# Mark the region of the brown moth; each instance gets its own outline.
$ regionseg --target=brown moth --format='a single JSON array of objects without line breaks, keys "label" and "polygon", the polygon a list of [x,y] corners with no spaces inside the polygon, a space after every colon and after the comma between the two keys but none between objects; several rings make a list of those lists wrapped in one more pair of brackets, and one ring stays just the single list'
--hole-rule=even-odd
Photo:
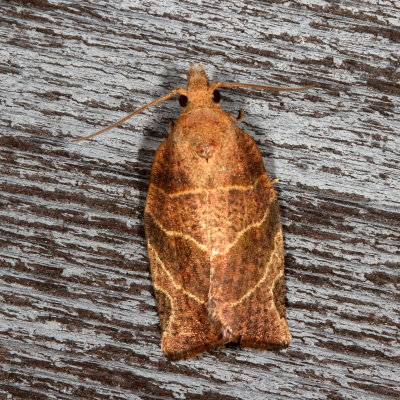
[{"label": "brown moth", "polygon": [[107,128],[79,140],[90,138],[118,125],[152,105],[178,94],[183,108],[167,139],[163,141],[156,152],[152,167],[144,218],[151,272],[162,329],[162,350],[167,357],[174,360],[187,358],[230,342],[259,349],[278,349],[288,346],[291,338],[285,314],[283,237],[278,202],[273,183],[266,172],[261,155],[254,140],[236,125],[242,115],[237,120],[219,106],[219,87],[245,87],[272,90],[303,90],[309,87],[285,88],[239,83],[209,82],[203,68],[189,68],[187,88],[179,88],[139,109]]}]

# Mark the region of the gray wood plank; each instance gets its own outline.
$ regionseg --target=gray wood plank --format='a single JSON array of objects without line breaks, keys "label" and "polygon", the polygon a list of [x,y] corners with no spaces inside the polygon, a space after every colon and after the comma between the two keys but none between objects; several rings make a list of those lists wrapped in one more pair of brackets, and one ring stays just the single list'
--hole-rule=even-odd
[{"label": "gray wood plank", "polygon": [[[399,271],[400,259],[399,168],[399,81],[400,3],[374,0],[329,2],[317,0],[275,1],[128,1],[4,0],[0,2],[0,124],[1,128],[0,255],[0,399],[276,399],[399,399]],[[318,88],[307,92],[274,94],[255,91],[223,90],[223,106],[233,113],[245,108],[247,117],[241,126],[257,140],[271,176],[281,179],[278,188],[284,224],[289,325],[293,334],[293,344],[286,350],[273,353],[226,347],[183,362],[168,362],[161,353],[159,323],[152,292],[143,229],[143,211],[152,157],[168,131],[168,121],[179,116],[178,101],[167,101],[90,142],[72,143],[71,139],[86,135],[119,119],[132,110],[184,84],[189,65],[202,63],[212,80],[255,82],[278,85],[318,84]]]}]

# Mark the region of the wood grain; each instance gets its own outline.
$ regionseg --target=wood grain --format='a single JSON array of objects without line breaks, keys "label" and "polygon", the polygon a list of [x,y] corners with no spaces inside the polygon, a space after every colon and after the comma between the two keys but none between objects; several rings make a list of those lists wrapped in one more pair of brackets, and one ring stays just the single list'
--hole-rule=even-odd
[{"label": "wood grain", "polygon": [[[317,0],[279,1],[99,1],[41,0],[7,1],[0,1],[0,127],[1,162],[0,221],[0,399],[272,399],[398,399],[398,375],[400,359],[399,333],[400,199],[399,80],[400,4],[395,1],[367,1],[325,2]],[[287,316],[294,341],[286,351],[260,352],[251,349],[223,348],[189,361],[170,363],[161,354],[159,322],[152,293],[143,227],[143,210],[152,158],[168,129],[168,120],[178,117],[178,101],[164,103],[90,142],[71,143],[71,139],[89,134],[184,83],[189,64],[202,63],[212,80],[255,82],[274,85],[317,83],[319,88],[306,93],[268,94],[257,91],[223,90],[222,106],[236,115],[240,107],[248,111],[241,127],[256,139],[271,177],[280,179],[278,194],[283,216],[286,258]]]}]

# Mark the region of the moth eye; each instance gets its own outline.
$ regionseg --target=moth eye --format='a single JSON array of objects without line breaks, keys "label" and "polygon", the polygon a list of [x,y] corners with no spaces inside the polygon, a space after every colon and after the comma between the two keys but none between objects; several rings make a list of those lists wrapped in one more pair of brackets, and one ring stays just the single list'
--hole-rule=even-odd
[{"label": "moth eye", "polygon": [[179,102],[180,106],[185,107],[188,103],[188,97],[184,95],[181,95],[179,98]]},{"label": "moth eye", "polygon": [[219,91],[218,90],[214,90],[212,96],[213,100],[215,103],[219,103],[221,99],[221,95]]}]

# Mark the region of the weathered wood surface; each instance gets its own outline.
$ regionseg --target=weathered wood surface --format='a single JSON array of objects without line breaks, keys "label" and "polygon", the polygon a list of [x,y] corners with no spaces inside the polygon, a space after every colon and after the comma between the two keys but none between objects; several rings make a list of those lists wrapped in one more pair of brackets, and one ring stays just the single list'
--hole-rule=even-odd
[{"label": "weathered wood surface", "polygon": [[[314,399],[399,399],[399,271],[400,257],[399,94],[400,4],[396,1],[329,2],[317,0],[277,2],[253,1],[69,1],[49,0],[7,1],[0,1],[1,176],[0,389],[0,399]],[[254,91],[223,91],[225,108],[236,114],[240,107],[248,112],[241,126],[259,142],[270,176],[280,178],[279,193],[285,232],[288,317],[294,340],[286,351],[262,352],[237,348],[222,348],[188,361],[170,363],[161,354],[159,323],[152,294],[143,228],[143,210],[152,156],[168,130],[167,121],[180,113],[177,101],[165,102],[93,141],[74,144],[70,141],[117,120],[129,111],[185,83],[186,69],[191,64],[202,63],[212,79],[284,85],[317,82],[320,88],[307,92],[279,95]]]}]

